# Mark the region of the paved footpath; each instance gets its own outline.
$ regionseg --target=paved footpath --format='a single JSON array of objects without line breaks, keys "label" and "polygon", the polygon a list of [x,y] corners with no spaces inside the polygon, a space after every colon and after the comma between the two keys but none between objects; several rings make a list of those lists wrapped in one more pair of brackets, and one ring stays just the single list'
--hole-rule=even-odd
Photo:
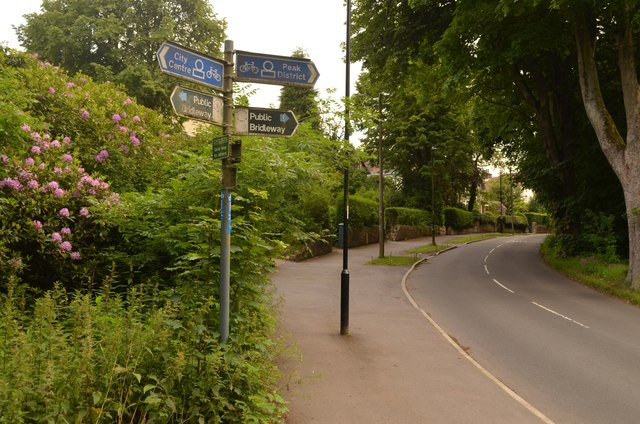
[{"label": "paved footpath", "polygon": [[[402,279],[410,266],[372,266],[365,263],[378,256],[379,246],[375,245],[349,249],[350,293],[349,336],[340,336],[340,280],[342,268],[342,250],[337,250],[328,255],[298,263],[281,261],[271,278],[282,301],[278,332],[286,338],[289,349],[281,356],[279,365],[284,375],[281,386],[290,408],[287,423],[369,424],[373,423],[484,424],[523,424],[543,422],[491,380],[454,348],[410,302],[402,290]],[[385,255],[402,255],[405,250],[431,243],[430,237],[402,242],[386,242]]]}]

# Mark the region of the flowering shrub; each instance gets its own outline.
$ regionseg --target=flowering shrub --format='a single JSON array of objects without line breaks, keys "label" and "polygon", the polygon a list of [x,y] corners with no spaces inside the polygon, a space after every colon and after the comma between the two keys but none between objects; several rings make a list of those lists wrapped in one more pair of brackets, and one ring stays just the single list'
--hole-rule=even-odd
[{"label": "flowering shrub", "polygon": [[36,57],[23,56],[24,65],[18,69],[26,88],[35,94],[38,100],[25,109],[33,115],[43,117],[49,132],[70,135],[74,141],[74,156],[85,168],[88,173],[98,173],[104,176],[117,192],[134,191],[143,191],[162,180],[164,171],[163,164],[174,150],[181,147],[185,141],[181,129],[156,112],[139,105],[116,86],[109,83],[97,83],[80,74],[72,77],[62,70]]},{"label": "flowering shrub", "polygon": [[[88,269],[94,266],[100,237],[105,232],[105,225],[92,210],[107,207],[119,201],[118,195],[110,190],[109,184],[101,178],[90,174],[72,157],[73,143],[69,137],[54,138],[49,133],[41,134],[32,130],[26,123],[21,129],[29,135],[30,144],[26,144],[22,155],[17,154],[10,158],[4,155],[0,163],[0,188],[4,206],[2,216],[3,240],[11,240],[7,245],[13,252],[13,268],[29,269],[21,278],[32,286],[51,287],[56,280],[72,286],[78,286],[86,276],[79,271],[95,273],[97,269]],[[14,265],[19,261],[21,268]]]}]

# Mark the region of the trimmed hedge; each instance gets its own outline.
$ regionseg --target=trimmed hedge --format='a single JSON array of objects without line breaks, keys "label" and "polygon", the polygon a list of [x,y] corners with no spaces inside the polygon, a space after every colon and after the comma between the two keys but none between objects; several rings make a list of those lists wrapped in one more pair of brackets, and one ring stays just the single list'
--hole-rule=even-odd
[{"label": "trimmed hedge", "polygon": [[[367,227],[378,226],[378,202],[356,195],[351,195],[349,198],[349,228],[355,231]],[[338,206],[336,212],[337,223],[342,223],[343,220],[344,200],[342,196],[338,198]]]},{"label": "trimmed hedge", "polygon": [[487,213],[480,214],[478,218],[479,225],[480,224],[497,224],[498,217],[493,213],[491,212],[485,212]]},{"label": "trimmed hedge", "polygon": [[526,212],[525,215],[530,225],[535,222],[536,224],[541,225],[549,226],[551,225],[550,218],[548,214],[537,213],[531,212]]},{"label": "trimmed hedge", "polygon": [[513,229],[524,232],[528,229],[529,222],[524,214],[517,214],[512,216],[510,215],[506,215],[498,218],[499,223],[502,222],[505,230],[510,229],[513,221]]},{"label": "trimmed hedge", "polygon": [[432,219],[431,212],[421,209],[398,207],[389,207],[385,209],[385,215],[387,226],[390,228],[396,225],[421,226],[430,226]]},{"label": "trimmed hedge", "polygon": [[458,208],[450,207],[444,209],[445,226],[450,227],[457,230],[468,228],[473,226],[474,222],[474,216],[473,212],[466,211]]}]

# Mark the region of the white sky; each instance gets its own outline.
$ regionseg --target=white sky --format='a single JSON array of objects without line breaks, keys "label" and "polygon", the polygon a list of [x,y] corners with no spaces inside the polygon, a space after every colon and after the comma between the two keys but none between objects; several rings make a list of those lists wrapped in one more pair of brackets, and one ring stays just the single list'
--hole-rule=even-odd
[{"label": "white sky", "polygon": [[[337,90],[332,97],[339,101],[345,94],[345,65],[343,61],[344,54],[340,46],[346,39],[346,7],[343,0],[209,0],[219,18],[227,18],[227,37],[234,42],[234,49],[267,54],[290,56],[297,47],[303,48],[319,70],[320,76],[315,86],[322,98],[327,98],[326,90],[332,88]],[[16,1],[0,0],[0,42],[6,42],[10,47],[20,48],[12,26],[22,24],[24,14],[40,11],[41,0],[24,0]],[[278,107],[279,86],[255,84],[251,87],[258,89],[258,93],[251,98],[251,105],[257,107]],[[360,64],[351,64],[351,94],[355,93],[355,84],[360,68]]]}]

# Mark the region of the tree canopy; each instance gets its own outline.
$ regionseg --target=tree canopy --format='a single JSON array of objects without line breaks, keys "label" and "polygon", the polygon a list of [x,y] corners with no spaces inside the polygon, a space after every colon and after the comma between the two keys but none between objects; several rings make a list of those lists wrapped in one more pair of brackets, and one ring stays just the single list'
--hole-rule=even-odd
[{"label": "tree canopy", "polygon": [[136,97],[141,104],[156,109],[169,109],[168,97],[172,84],[169,77],[163,76],[155,63],[155,54],[163,40],[170,40],[218,57],[226,28],[226,22],[217,18],[210,3],[205,0],[127,0],[123,1],[105,0],[49,0],[42,3],[41,12],[25,15],[26,23],[17,28],[18,39],[28,51],[39,54],[42,58],[73,73],[80,71],[99,81],[112,81],[122,84],[130,95]]},{"label": "tree canopy", "polygon": [[[638,33],[638,1],[598,1],[594,2],[489,0],[446,2],[430,0],[408,0],[390,3],[382,0],[357,1],[354,22],[354,59],[363,60],[365,70],[359,82],[361,104],[372,105],[381,93],[387,98],[385,149],[394,167],[402,169],[414,158],[400,147],[409,140],[413,154],[446,140],[460,154],[467,150],[490,160],[493,151],[500,150],[517,172],[516,178],[537,192],[537,197],[554,216],[556,231],[565,239],[564,248],[567,255],[584,249],[583,226],[587,210],[613,216],[619,223],[629,218],[628,230],[618,227],[619,253],[630,252],[632,268],[640,268],[634,253],[640,246],[634,239],[636,202],[632,201],[639,176],[629,158],[635,157],[637,110],[637,49],[634,43]],[[461,172],[458,179],[447,173],[448,181],[461,181],[458,192],[472,197],[473,172]],[[404,184],[411,184],[411,178],[419,179],[419,169],[414,166]],[[417,189],[428,196],[428,186],[423,179]],[[406,137],[398,136],[398,129],[411,128]],[[415,92],[416,105],[406,97]],[[467,156],[467,163],[472,163],[473,156]]]}]

